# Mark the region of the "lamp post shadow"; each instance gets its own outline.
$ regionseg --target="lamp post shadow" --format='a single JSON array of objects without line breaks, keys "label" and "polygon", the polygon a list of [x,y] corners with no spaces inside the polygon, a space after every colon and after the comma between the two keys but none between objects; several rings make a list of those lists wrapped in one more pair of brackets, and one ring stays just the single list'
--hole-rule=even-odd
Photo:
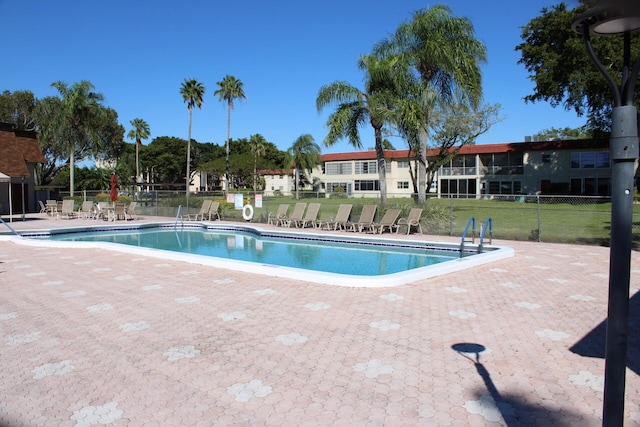
[{"label": "lamp post shadow", "polygon": [[[495,419],[497,410],[505,426],[510,427],[515,427],[523,425],[538,425],[542,426],[573,425],[580,421],[584,422],[584,415],[566,409],[548,408],[538,404],[529,403],[523,395],[500,393],[493,380],[489,371],[480,360],[480,354],[487,350],[485,346],[475,343],[457,343],[450,346],[457,353],[473,363],[478,374],[481,378],[492,402],[488,402],[486,392],[478,390],[477,395],[480,406],[484,408],[484,412],[475,412],[482,416],[488,421],[499,422],[499,419]],[[470,412],[467,407],[468,401],[464,406]]]}]

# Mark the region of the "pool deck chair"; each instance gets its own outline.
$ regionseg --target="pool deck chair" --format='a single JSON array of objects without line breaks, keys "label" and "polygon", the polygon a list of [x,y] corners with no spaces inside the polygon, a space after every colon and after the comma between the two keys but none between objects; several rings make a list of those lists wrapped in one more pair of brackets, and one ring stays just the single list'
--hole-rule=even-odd
[{"label": "pool deck chair", "polygon": [[136,219],[135,209],[137,205],[137,202],[134,201],[129,203],[126,208],[126,214],[129,218],[133,220]]},{"label": "pool deck chair", "polygon": [[401,211],[401,210],[396,208],[392,208],[387,210],[382,218],[379,223],[374,223],[367,227],[368,231],[375,233],[382,234],[386,228],[391,232],[396,228],[396,221]]},{"label": "pool deck chair", "polygon": [[85,219],[91,219],[95,217],[94,204],[92,201],[83,201],[79,212],[78,212],[81,217]]},{"label": "pool deck chair", "polygon": [[62,201],[62,206],[60,211],[58,212],[59,218],[65,217],[69,219],[76,218],[77,216],[77,212],[75,212],[75,201],[71,199],[67,200]]},{"label": "pool deck chair", "polygon": [[267,223],[273,225],[277,226],[280,225],[280,222],[286,219],[286,215],[289,207],[289,204],[280,204],[276,213],[269,213]]},{"label": "pool deck chair", "polygon": [[308,207],[304,217],[300,224],[300,228],[306,228],[307,226],[317,228],[318,224],[318,220],[317,219],[319,211],[321,204],[319,203],[310,203]]},{"label": "pool deck chair", "polygon": [[374,222],[376,212],[377,208],[377,205],[363,205],[362,211],[359,220],[356,222],[351,222],[347,224],[346,231],[362,232],[366,228],[368,229]]},{"label": "pool deck chair", "polygon": [[195,214],[190,214],[182,215],[182,220],[187,220],[189,221],[193,220],[197,221],[199,217],[201,219],[199,220],[204,220],[205,215],[208,215],[211,207],[212,200],[208,199],[203,200],[203,201],[199,212]]},{"label": "pool deck chair", "polygon": [[325,226],[327,230],[337,230],[338,228],[342,229],[346,229],[351,211],[353,205],[349,204],[340,204],[336,216],[326,221],[321,221],[318,226],[319,229]]},{"label": "pool deck chair", "polygon": [[293,225],[297,228],[299,227],[303,219],[304,212],[306,208],[307,204],[300,202],[295,204],[294,209],[290,217],[286,218],[285,220],[281,221],[281,225],[289,227]]},{"label": "pool deck chair", "polygon": [[423,208],[412,208],[409,213],[408,217],[399,219],[397,224],[396,231],[397,234],[402,226],[406,227],[407,235],[410,234],[411,228],[417,228],[421,235],[422,231],[420,222],[420,218],[422,214]]},{"label": "pool deck chair", "polygon": [[213,219],[211,218],[221,220],[220,213],[219,215],[219,210],[220,202],[216,201],[212,201],[208,215],[209,222]]}]

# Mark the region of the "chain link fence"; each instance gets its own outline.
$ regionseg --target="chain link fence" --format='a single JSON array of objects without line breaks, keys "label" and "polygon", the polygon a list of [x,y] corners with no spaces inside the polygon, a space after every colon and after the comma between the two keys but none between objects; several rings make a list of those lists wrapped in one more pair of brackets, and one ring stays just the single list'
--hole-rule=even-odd
[{"label": "chain link fence", "polygon": [[[534,195],[489,195],[479,198],[429,198],[424,206],[421,221],[424,234],[461,236],[470,218],[474,217],[476,225],[475,236],[479,235],[481,228],[491,219],[491,236],[498,239],[600,245],[608,245],[610,237],[611,201],[609,197],[553,196]],[[352,218],[357,219],[364,204],[378,204],[377,219],[381,218],[387,208],[401,208],[401,217],[407,216],[410,209],[416,207],[413,199],[389,194],[386,206],[381,206],[379,197],[350,197],[342,196],[328,197],[323,193],[305,191],[299,193],[299,200],[293,195],[257,194],[262,203],[256,204],[256,193],[243,193],[243,204],[250,203],[254,206],[253,223],[266,223],[270,213],[275,213],[280,204],[290,204],[290,212],[296,202],[317,202],[322,204],[318,219],[329,219],[336,214],[339,204],[346,203],[353,205]],[[242,210],[236,208],[235,203],[228,200],[222,192],[201,192],[190,195],[188,207],[184,192],[170,191],[153,191],[134,194],[120,194],[119,202],[137,201],[136,214],[145,216],[175,217],[181,204],[183,213],[197,213],[204,199],[220,200],[220,214],[223,220],[243,221]],[[634,247],[640,247],[640,204],[634,204],[633,233]],[[99,192],[76,192],[77,207],[83,200],[105,201],[109,195]],[[60,193],[60,198],[69,198],[68,194]]]}]

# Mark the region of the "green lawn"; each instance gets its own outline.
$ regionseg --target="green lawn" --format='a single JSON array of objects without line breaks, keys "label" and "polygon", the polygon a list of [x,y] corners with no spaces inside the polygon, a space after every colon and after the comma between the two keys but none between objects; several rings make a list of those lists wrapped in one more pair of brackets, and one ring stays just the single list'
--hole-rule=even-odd
[{"label": "green lawn", "polygon": [[[431,198],[425,205],[422,219],[424,233],[431,234],[461,236],[469,218],[474,217],[476,221],[476,235],[479,231],[479,223],[485,223],[490,216],[492,223],[492,237],[509,240],[538,240],[538,229],[540,241],[606,245],[609,241],[611,204],[591,202],[587,199],[556,199],[560,202],[536,203],[534,198],[530,202],[495,200],[457,199],[441,199]],[[255,208],[253,222],[266,222],[269,213],[275,213],[279,205],[285,203],[290,205],[289,214],[293,211],[293,206],[298,202],[312,203],[317,202],[322,203],[318,218],[324,220],[334,217],[341,203],[353,204],[352,217],[357,219],[364,204],[378,204],[379,200],[375,198],[303,198],[296,200],[293,196],[263,198],[262,208]],[[411,208],[416,207],[410,198],[389,198],[387,208],[396,207],[402,210],[400,217],[406,216]],[[221,206],[223,218],[242,221],[242,212],[234,209],[234,205],[223,202]],[[640,247],[640,205],[634,205],[634,243]],[[197,199],[192,202],[192,209],[200,208]],[[378,208],[378,220],[384,213],[384,209]]]}]

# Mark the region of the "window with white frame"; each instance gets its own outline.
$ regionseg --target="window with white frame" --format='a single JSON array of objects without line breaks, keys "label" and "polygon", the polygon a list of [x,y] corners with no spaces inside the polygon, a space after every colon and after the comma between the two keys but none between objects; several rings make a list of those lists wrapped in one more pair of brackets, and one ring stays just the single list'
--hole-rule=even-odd
[{"label": "window with white frame", "polygon": [[380,191],[379,180],[355,180],[354,185],[355,192],[356,191]]},{"label": "window with white frame", "polygon": [[355,174],[374,174],[378,172],[377,167],[377,162],[375,161],[356,161],[355,164]]},{"label": "window with white frame", "polygon": [[325,171],[326,175],[350,175],[352,170],[352,166],[351,162],[332,162],[325,164]]},{"label": "window with white frame", "polygon": [[409,161],[407,160],[400,160],[396,162],[399,169],[409,168]]},{"label": "window with white frame", "polygon": [[408,189],[409,187],[409,182],[407,181],[398,181],[397,184],[397,188],[400,189]]}]

